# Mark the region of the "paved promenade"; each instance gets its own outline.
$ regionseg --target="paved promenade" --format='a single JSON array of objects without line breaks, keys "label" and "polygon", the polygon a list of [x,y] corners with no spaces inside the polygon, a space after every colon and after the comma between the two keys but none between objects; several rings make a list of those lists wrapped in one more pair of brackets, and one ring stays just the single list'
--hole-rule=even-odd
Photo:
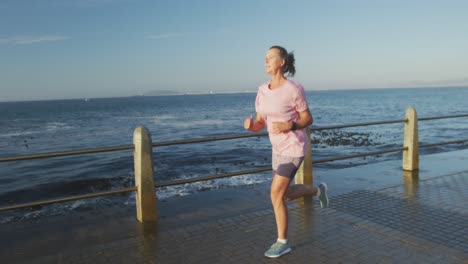
[{"label": "paved promenade", "polygon": [[[399,263],[468,263],[468,150],[421,157],[421,170],[418,175],[402,174],[396,161],[363,166],[326,173],[316,179],[330,180],[331,207],[322,210],[316,201],[296,201],[289,204],[290,224],[289,239],[293,248],[292,252],[277,259],[268,259],[263,256],[264,251],[276,240],[274,215],[268,203],[268,191],[265,186],[208,192],[197,195],[159,203],[160,219],[157,225],[140,225],[136,222],[134,208],[112,208],[108,210],[73,214],[30,222],[0,225],[0,263],[7,263]],[[382,177],[393,177],[383,182]],[[341,176],[334,179],[331,174]]]}]

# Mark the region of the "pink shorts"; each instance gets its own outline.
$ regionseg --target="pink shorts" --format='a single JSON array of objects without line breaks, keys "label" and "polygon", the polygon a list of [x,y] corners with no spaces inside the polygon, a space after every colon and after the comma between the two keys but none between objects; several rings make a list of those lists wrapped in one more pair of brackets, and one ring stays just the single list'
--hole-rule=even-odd
[{"label": "pink shorts", "polygon": [[272,162],[273,176],[277,174],[277,175],[287,177],[291,179],[293,179],[297,171],[304,159],[304,157],[293,157],[283,156],[275,154],[273,154],[272,157]]}]

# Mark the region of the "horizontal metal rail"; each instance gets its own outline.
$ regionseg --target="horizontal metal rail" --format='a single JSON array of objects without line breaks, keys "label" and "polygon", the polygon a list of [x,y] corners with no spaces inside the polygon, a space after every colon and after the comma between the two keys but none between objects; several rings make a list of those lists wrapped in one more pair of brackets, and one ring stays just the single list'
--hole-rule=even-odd
[{"label": "horizontal metal rail", "polygon": [[84,199],[87,199],[101,196],[112,195],[131,192],[137,191],[137,187],[130,187],[130,188],[101,192],[80,195],[63,198],[36,202],[20,204],[19,205],[15,205],[4,207],[0,207],[0,212],[2,211],[6,211],[19,209],[32,207],[37,206],[49,205],[49,204],[65,202]]},{"label": "horizontal metal rail", "polygon": [[468,117],[468,114],[462,114],[458,115],[443,116],[437,117],[432,117],[418,118],[418,121],[424,121],[440,119],[456,118],[463,117]]},{"label": "horizontal metal rail", "polygon": [[439,146],[443,145],[456,144],[461,144],[467,142],[468,142],[468,139],[463,139],[465,140],[459,140],[443,142],[436,143],[430,144],[425,144],[419,145],[420,148],[429,147]]},{"label": "horizontal metal rail", "polygon": [[156,187],[163,187],[177,185],[196,182],[205,181],[230,177],[237,176],[268,171],[272,170],[271,165],[270,167],[266,167],[255,169],[241,171],[230,173],[221,174],[213,175],[202,177],[190,179],[177,180],[173,181],[164,182],[157,184],[156,183]]},{"label": "horizontal metal rail", "polygon": [[97,153],[117,151],[132,149],[134,149],[134,145],[129,145],[125,146],[120,146],[100,148],[80,150],[60,152],[45,153],[39,154],[19,156],[12,157],[0,158],[0,162],[6,162],[22,160],[26,160],[46,158],[66,156],[77,155]]},{"label": "horizontal metal rail", "polygon": [[228,140],[235,139],[246,138],[255,137],[266,136],[269,134],[265,132],[263,133],[257,133],[241,134],[224,136],[214,137],[208,137],[196,139],[179,140],[173,141],[167,141],[163,142],[155,143],[152,144],[153,147],[158,147],[176,145],[187,144],[198,143],[214,141]]},{"label": "horizontal metal rail", "polygon": [[408,149],[408,147],[398,147],[400,148],[395,148],[386,150],[369,152],[358,154],[347,155],[339,157],[330,158],[313,161],[313,164],[317,164],[322,163],[339,160],[349,159],[353,158],[369,156],[387,153],[403,151]]},{"label": "horizontal metal rail", "polygon": [[337,125],[326,126],[316,127],[311,127],[311,130],[315,130],[317,131],[331,129],[335,129],[353,127],[364,126],[379,125],[384,124],[403,123],[407,121],[406,119],[400,119],[398,120],[379,121],[373,122],[357,123],[353,124]]}]

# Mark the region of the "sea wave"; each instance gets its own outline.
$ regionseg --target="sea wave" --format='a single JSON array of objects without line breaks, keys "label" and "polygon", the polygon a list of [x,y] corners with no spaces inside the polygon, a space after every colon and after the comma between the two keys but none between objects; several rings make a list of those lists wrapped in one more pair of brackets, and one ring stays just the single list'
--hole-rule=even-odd
[{"label": "sea wave", "polygon": [[47,122],[45,126],[45,131],[50,132],[55,132],[61,130],[71,129],[75,128],[73,126],[66,123],[58,122]]}]

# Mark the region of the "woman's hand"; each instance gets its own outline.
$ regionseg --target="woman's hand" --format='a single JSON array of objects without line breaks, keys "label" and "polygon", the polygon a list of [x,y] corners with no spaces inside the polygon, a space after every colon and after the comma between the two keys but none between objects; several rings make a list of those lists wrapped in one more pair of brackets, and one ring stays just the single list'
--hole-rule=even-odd
[{"label": "woman's hand", "polygon": [[[295,121],[296,125],[295,124],[295,129],[298,130],[309,126],[312,124],[313,120],[312,116],[309,109],[306,110],[301,112],[299,112],[299,119]],[[293,126],[293,122],[273,122],[271,132],[276,133],[284,133],[292,130]]]},{"label": "woman's hand", "polygon": [[247,130],[251,130],[253,129],[254,123],[253,117],[252,114],[249,118],[245,119],[244,124],[244,128]]},{"label": "woman's hand", "polygon": [[244,128],[247,130],[254,132],[258,132],[265,128],[265,122],[261,114],[259,113],[257,113],[256,119],[254,122],[253,116],[254,115],[252,115],[244,121]]},{"label": "woman's hand", "polygon": [[272,132],[275,133],[282,133],[290,131],[292,127],[292,122],[273,122],[272,125]]}]

